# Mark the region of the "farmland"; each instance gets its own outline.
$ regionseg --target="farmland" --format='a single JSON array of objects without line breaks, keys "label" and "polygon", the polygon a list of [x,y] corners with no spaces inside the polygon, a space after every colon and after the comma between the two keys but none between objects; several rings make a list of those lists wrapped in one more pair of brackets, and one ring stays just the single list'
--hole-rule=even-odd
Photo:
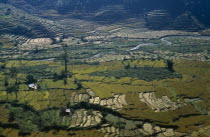
[{"label": "farmland", "polygon": [[[209,124],[209,97],[209,69],[210,65],[209,62],[205,62],[182,60],[172,60],[174,72],[169,71],[167,65],[167,61],[163,59],[159,60],[142,59],[134,60],[127,60],[117,61],[102,62],[97,65],[86,64],[76,65],[68,65],[68,71],[72,73],[71,77],[67,78],[67,85],[63,79],[54,80],[54,73],[60,74],[63,68],[63,64],[55,61],[26,61],[22,60],[16,61],[6,61],[1,63],[1,78],[1,86],[0,97],[2,113],[1,121],[2,129],[2,135],[20,135],[29,134],[26,136],[33,136],[36,134],[44,134],[47,136],[51,134],[68,134],[77,135],[81,134],[80,130],[74,131],[63,131],[69,127],[73,126],[71,122],[80,119],[75,119],[71,116],[61,116],[62,109],[68,106],[72,109],[73,113],[80,113],[89,119],[89,113],[97,118],[96,112],[100,109],[103,114],[99,119],[104,120],[104,116],[112,114],[121,119],[125,119],[131,122],[143,123],[143,127],[149,124],[167,127],[176,127],[172,134],[189,134],[191,130],[200,129],[196,125],[202,122],[203,129]],[[149,93],[154,91],[154,98],[160,99],[166,95],[174,104],[182,103],[179,109],[170,110],[170,104],[165,111],[155,112],[151,106],[146,103],[141,101],[140,96],[141,93]],[[78,123],[77,128],[82,128],[93,136],[97,136],[107,134],[127,134],[132,135],[131,131],[139,127],[134,127],[131,129],[125,129],[127,133],[117,131],[118,125],[110,122],[106,120],[112,128],[116,128],[112,133],[104,129],[96,130],[91,126],[87,129]],[[116,99],[120,102],[123,100],[119,98],[112,98],[117,95],[121,95],[125,96],[124,100],[127,104],[120,104],[120,109],[115,110],[115,107],[110,106],[112,101]],[[27,82],[27,74],[32,75],[35,80],[34,83],[39,87],[37,90],[29,89]],[[91,98],[95,99],[92,103],[99,106],[93,106],[91,110],[89,107],[83,108],[85,110],[80,110],[79,103],[85,102],[91,105]],[[45,121],[47,125],[37,125],[36,121],[42,120],[42,117],[50,117],[51,121]],[[143,68],[147,70],[153,69],[159,71],[159,76],[155,73],[147,73]],[[193,103],[185,100],[199,98],[200,102]],[[145,129],[144,129],[140,134],[153,134]],[[168,133],[160,130],[159,134],[169,134],[169,129],[165,128]],[[169,74],[165,72],[161,73],[161,70],[168,70]],[[95,95],[89,94],[89,88]],[[20,130],[13,128],[17,124]],[[18,113],[26,115],[21,118]],[[56,127],[52,127],[52,119]],[[45,132],[39,132],[42,127]],[[104,109],[112,108],[114,111]],[[152,123],[144,122],[148,120]],[[57,129],[58,127],[59,131],[52,131]],[[7,128],[8,124],[12,127]],[[58,121],[62,119],[63,123]],[[6,85],[5,80],[9,83]],[[32,125],[25,125],[27,123]],[[128,64],[130,68],[127,68]],[[42,124],[45,124],[43,120]]]},{"label": "farmland", "polygon": [[[52,137],[65,136],[78,137],[82,136],[91,137],[121,137],[125,136],[136,137],[146,136],[169,137],[199,137],[209,136],[210,114],[210,43],[209,30],[195,31],[188,31],[192,26],[185,26],[188,30],[152,30],[151,27],[156,27],[157,20],[147,20],[141,15],[110,23],[108,18],[104,18],[110,9],[103,9],[82,17],[76,10],[62,15],[54,9],[47,10],[39,15],[33,15],[6,4],[0,4],[0,14],[1,20],[0,28],[4,28],[0,36],[0,137]],[[165,10],[157,10],[144,14],[148,18],[154,19],[159,15],[170,16]],[[193,20],[192,25],[203,27],[187,11],[180,20],[186,16]],[[118,16],[118,11],[122,11],[122,7],[116,6],[114,15],[110,17],[111,21]],[[11,33],[25,27],[24,35]],[[25,3],[20,2],[15,3],[17,7]],[[97,20],[96,16],[100,16],[101,20]]]}]

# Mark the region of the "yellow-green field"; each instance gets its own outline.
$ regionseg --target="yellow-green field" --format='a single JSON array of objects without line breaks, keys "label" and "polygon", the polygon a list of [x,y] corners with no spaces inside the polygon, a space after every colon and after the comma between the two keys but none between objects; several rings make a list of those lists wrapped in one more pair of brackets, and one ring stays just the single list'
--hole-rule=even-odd
[{"label": "yellow-green field", "polygon": [[[124,106],[120,112],[125,118],[136,120],[148,120],[152,121],[156,124],[167,126],[175,126],[178,131],[186,133],[197,130],[209,125],[210,123],[208,114],[204,115],[192,104],[183,100],[187,98],[189,99],[198,98],[202,101],[195,104],[199,107],[204,109],[209,112],[210,110],[210,68],[210,62],[204,62],[181,60],[173,60],[174,65],[173,67],[175,72],[180,74],[183,78],[167,78],[160,80],[145,81],[137,77],[125,77],[117,78],[113,76],[94,76],[90,74],[95,72],[116,71],[120,71],[125,69],[125,65],[130,65],[130,67],[142,67],[167,68],[165,60],[126,60],[124,61],[116,61],[100,63],[99,65],[90,65],[86,64],[80,65],[68,65],[68,71],[72,73],[72,77],[67,79],[67,84],[65,84],[63,79],[55,80],[52,78],[46,78],[40,79],[34,84],[39,84],[42,88],[39,90],[33,90],[29,89],[27,83],[25,83],[27,74],[21,73],[16,76],[19,80],[20,83],[18,92],[12,92],[8,93],[7,88],[4,83],[6,74],[4,70],[1,70],[0,77],[0,102],[14,102],[32,107],[35,111],[45,110],[51,108],[64,108],[71,100],[72,92],[81,93],[85,93],[86,89],[90,89],[94,92],[96,96],[102,99],[110,98],[117,94],[124,94],[126,95],[125,99],[128,105]],[[150,92],[154,90],[156,98],[160,98],[163,96],[168,96],[173,102],[179,101],[184,102],[186,105],[176,110],[165,112],[154,112],[149,106],[140,101],[138,94],[142,92]],[[50,67],[54,67],[52,75],[54,72],[60,73],[65,67],[59,63],[51,61],[9,61],[1,64],[5,64],[7,68],[29,66],[47,65]],[[48,136],[67,136],[70,134],[73,136],[104,136],[103,134],[94,129],[89,130],[84,130],[84,132],[78,131],[66,131],[62,130],[58,131],[50,131],[45,133],[41,132],[35,132],[27,137],[33,137],[41,135]],[[9,115],[10,111],[2,104],[0,107],[0,123],[9,123]],[[10,128],[0,128],[1,133],[0,135],[9,136],[17,136],[18,130]],[[15,78],[8,75],[10,86],[14,85],[16,80]],[[202,125],[198,126],[200,122]]]}]

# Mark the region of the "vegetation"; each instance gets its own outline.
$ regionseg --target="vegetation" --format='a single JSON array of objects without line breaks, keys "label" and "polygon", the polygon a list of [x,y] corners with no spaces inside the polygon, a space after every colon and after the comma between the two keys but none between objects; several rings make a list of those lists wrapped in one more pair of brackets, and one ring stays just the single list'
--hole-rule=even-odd
[{"label": "vegetation", "polygon": [[170,78],[182,78],[181,75],[172,72],[167,69],[163,68],[143,67],[145,68],[126,68],[126,70],[114,71],[96,72],[89,74],[92,76],[101,76],[112,77],[112,76],[117,78],[118,79],[122,78],[123,77],[129,77],[136,78],[147,81],[160,80]]},{"label": "vegetation", "polygon": [[[89,10],[91,0],[84,4],[80,0],[80,4],[66,0],[58,1],[53,1],[45,8],[49,1],[25,0],[18,1],[12,0],[1,0],[0,5],[0,116],[0,136],[5,137],[39,137],[70,136],[74,137],[83,136],[91,137],[114,136],[123,136],[126,132],[130,133],[139,132],[134,130],[143,129],[143,123],[150,123],[151,125],[186,133],[182,136],[208,136],[210,107],[210,88],[209,83],[210,69],[210,38],[201,36],[179,36],[183,35],[197,35],[197,32],[178,31],[170,30],[154,31],[150,29],[163,26],[159,29],[176,26],[176,22],[180,21],[180,26],[192,20],[185,28],[204,28],[195,17],[188,12],[174,20],[178,14],[172,17],[170,12],[165,15],[166,11],[157,10],[153,7],[147,7],[144,19],[140,16],[131,17],[125,11],[121,17],[122,11],[129,9],[134,13],[145,12],[138,4],[149,5],[152,1],[144,3],[135,0],[123,1],[127,6],[123,8],[119,6],[102,6],[107,1],[113,4],[112,0],[95,1],[96,7],[91,7],[95,10]],[[157,100],[164,98],[164,103],[169,105],[165,112],[155,112],[153,108],[140,99],[140,93],[152,92]],[[161,17],[166,16],[164,25],[155,22],[153,27],[149,15],[159,16],[159,12]],[[168,99],[175,103],[184,105],[172,111]],[[209,29],[198,33],[202,35],[208,35]],[[76,3],[77,8],[83,9],[83,13],[78,12],[74,7]],[[191,4],[189,0],[186,8],[193,9]],[[106,131],[114,132],[116,127],[118,135]],[[39,9],[39,18],[36,14],[36,8]],[[163,9],[165,5],[156,4]],[[120,101],[126,101],[121,107]],[[73,11],[61,14],[70,9]],[[28,87],[33,83],[35,88]],[[67,107],[72,113],[66,112]],[[95,113],[101,118],[96,119]],[[77,127],[71,128],[72,123]],[[87,127],[80,125],[91,124]],[[67,9],[66,5],[73,7]],[[194,2],[198,5],[202,2]],[[152,94],[148,98],[153,98]],[[117,106],[111,104],[119,104]],[[141,11],[134,11],[136,9]]]},{"label": "vegetation", "polygon": [[42,78],[52,78],[53,74],[53,69],[55,68],[51,67],[47,66],[49,65],[44,64],[42,65],[37,65],[29,66],[25,66],[18,68],[20,71],[20,73],[26,74],[31,76],[29,77],[33,76],[32,77],[37,79]]},{"label": "vegetation", "polygon": [[206,51],[208,54],[210,50],[209,45],[209,39],[201,38],[186,37],[182,37],[176,36],[178,37],[170,37],[166,39],[172,43],[171,45],[163,44],[162,45],[160,41],[158,46],[143,46],[136,50],[151,52],[156,51],[169,51],[175,53],[182,53],[184,54],[189,53],[193,54],[194,53],[200,53]]},{"label": "vegetation", "polygon": [[57,109],[46,110],[38,112],[31,111],[25,108],[25,109],[21,107],[11,107],[13,106],[9,107],[10,111],[10,120],[11,122],[15,121],[20,129],[19,132],[19,134],[27,134],[40,130],[45,130],[56,129],[54,128],[60,129],[67,128],[67,126],[71,123],[69,123],[71,118],[70,117],[66,117],[66,121],[63,121],[63,117],[60,116],[60,111],[61,110]]},{"label": "vegetation", "polygon": [[26,76],[27,82],[28,84],[37,82],[36,78],[35,80],[34,77],[32,75],[28,75]]}]

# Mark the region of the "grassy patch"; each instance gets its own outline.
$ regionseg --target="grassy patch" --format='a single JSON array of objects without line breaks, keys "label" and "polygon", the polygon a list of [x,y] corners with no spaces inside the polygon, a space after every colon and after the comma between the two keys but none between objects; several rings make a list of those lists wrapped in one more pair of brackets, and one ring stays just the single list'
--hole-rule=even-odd
[{"label": "grassy patch", "polygon": [[44,86],[50,89],[53,88],[62,89],[60,88],[67,89],[77,89],[78,88],[77,84],[75,84],[74,80],[70,78],[67,79],[67,84],[64,84],[64,80],[53,81],[52,79],[46,79],[42,80],[41,84],[46,85]]},{"label": "grassy patch", "polygon": [[96,96],[99,96],[101,98],[108,98],[113,96],[113,94],[126,93],[133,91],[143,92],[148,91],[154,91],[154,87],[150,86],[141,86],[137,85],[117,84],[106,83],[94,82],[82,82],[83,86],[87,88],[91,88],[96,94]]}]

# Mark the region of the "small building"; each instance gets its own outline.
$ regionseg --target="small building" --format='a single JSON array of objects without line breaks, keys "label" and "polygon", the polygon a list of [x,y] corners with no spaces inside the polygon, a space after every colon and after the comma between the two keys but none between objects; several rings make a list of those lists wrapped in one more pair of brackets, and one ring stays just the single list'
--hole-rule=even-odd
[{"label": "small building", "polygon": [[66,115],[71,115],[71,109],[70,108],[66,108]]},{"label": "small building", "polygon": [[38,87],[34,84],[30,84],[28,85],[29,89],[31,89],[36,90],[37,88]]},{"label": "small building", "polygon": [[66,109],[66,113],[71,114],[71,109]]}]

